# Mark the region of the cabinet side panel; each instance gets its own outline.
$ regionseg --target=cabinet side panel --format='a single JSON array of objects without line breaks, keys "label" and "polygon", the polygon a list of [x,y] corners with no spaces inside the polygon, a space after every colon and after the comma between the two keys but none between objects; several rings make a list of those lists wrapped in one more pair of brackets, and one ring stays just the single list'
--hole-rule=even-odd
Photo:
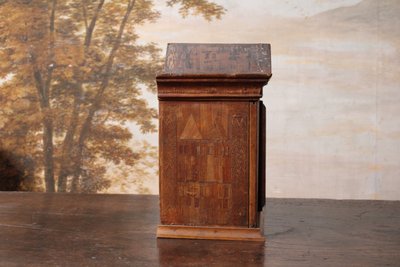
[{"label": "cabinet side panel", "polygon": [[260,117],[259,142],[259,172],[258,177],[259,175],[258,184],[258,212],[262,211],[263,207],[265,206],[266,196],[266,140],[266,108],[262,101],[260,101],[260,114],[259,119]]},{"label": "cabinet side panel", "polygon": [[259,132],[259,101],[254,101],[249,104],[250,125],[249,130],[249,176],[249,227],[258,227],[259,218],[258,209],[258,164]]}]

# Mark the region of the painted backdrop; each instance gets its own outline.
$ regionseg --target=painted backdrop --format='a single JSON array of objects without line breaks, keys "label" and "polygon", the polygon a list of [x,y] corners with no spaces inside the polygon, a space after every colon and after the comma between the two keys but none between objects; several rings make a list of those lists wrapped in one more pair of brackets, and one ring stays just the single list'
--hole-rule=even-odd
[{"label": "painted backdrop", "polygon": [[25,1],[0,1],[1,20],[0,75],[2,79],[0,97],[1,173],[6,168],[8,177],[22,177],[21,189],[44,190],[47,182],[54,181],[55,190],[88,192],[157,193],[157,103],[154,91],[154,73],[159,71],[167,42],[198,42],[271,43],[273,77],[263,93],[267,108],[267,197],[295,197],[369,199],[400,199],[400,67],[400,4],[398,0],[260,0],[238,1],[216,0],[212,3],[207,1],[135,1],[124,25],[130,1],[98,1],[56,1]]},{"label": "painted backdrop", "polygon": [[[18,190],[56,192],[129,192],[150,193],[150,188],[144,184],[150,181],[155,185],[157,174],[157,144],[141,140],[136,136],[157,132],[157,110],[149,105],[143,95],[144,91],[152,93],[151,98],[155,97],[155,75],[160,69],[162,61],[158,44],[139,41],[137,27],[146,23],[155,23],[161,14],[157,8],[159,4],[148,0],[12,0],[0,2],[0,76],[1,80],[0,103],[0,152],[1,190]],[[169,0],[161,4],[171,7],[179,6],[179,15],[186,16],[193,13],[207,20],[218,19],[224,12],[224,8],[209,1]]]}]

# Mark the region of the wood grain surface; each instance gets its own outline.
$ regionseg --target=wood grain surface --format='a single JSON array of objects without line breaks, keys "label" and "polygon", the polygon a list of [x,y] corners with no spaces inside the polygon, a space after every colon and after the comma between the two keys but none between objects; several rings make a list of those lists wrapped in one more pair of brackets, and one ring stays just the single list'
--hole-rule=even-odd
[{"label": "wood grain surface", "polygon": [[[198,44],[174,43],[168,45],[164,72],[156,77],[159,103],[160,206],[161,212],[161,226],[158,231],[160,237],[175,237],[182,233],[182,237],[215,238],[220,235],[223,240],[234,238],[226,235],[227,231],[240,228],[260,228],[260,207],[258,183],[265,184],[259,179],[266,177],[259,174],[259,145],[264,142],[259,140],[264,134],[260,133],[260,103],[263,87],[271,76],[271,57],[269,44]],[[261,240],[260,231],[256,239]],[[204,227],[214,227],[213,231]],[[241,240],[248,239],[245,234]],[[192,226],[190,232],[186,226]],[[202,230],[203,234],[195,234]]]},{"label": "wood grain surface", "polygon": [[400,266],[400,202],[376,201],[349,201],[290,199],[267,199],[264,228],[267,240],[265,244],[256,242],[162,239],[156,240],[156,229],[159,222],[158,196],[128,195],[88,195],[25,193],[0,193],[0,266],[341,266]]},{"label": "wood grain surface", "polygon": [[167,55],[164,70],[164,74],[180,75],[199,74],[222,74],[226,75],[245,74],[260,74],[271,75],[271,57],[269,44],[209,44],[187,43],[170,43],[167,48]]},{"label": "wood grain surface", "polygon": [[[217,102],[161,101],[160,106],[160,187],[161,223],[167,225],[218,226],[240,226],[247,227],[249,218],[249,166],[257,167],[256,162],[250,164],[249,157],[248,133],[249,129],[249,102]],[[254,207],[251,211],[255,218],[257,211]],[[252,159],[257,156],[257,151],[253,151]],[[252,196],[254,205],[257,200],[256,196]]]}]

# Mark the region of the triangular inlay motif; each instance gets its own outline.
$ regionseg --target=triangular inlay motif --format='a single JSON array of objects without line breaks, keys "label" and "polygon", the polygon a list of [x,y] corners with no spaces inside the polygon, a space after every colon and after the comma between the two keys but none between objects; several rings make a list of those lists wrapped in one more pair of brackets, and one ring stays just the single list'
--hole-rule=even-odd
[{"label": "triangular inlay motif", "polygon": [[191,114],[180,137],[180,139],[202,139],[202,135],[201,134],[198,126],[192,114]]}]

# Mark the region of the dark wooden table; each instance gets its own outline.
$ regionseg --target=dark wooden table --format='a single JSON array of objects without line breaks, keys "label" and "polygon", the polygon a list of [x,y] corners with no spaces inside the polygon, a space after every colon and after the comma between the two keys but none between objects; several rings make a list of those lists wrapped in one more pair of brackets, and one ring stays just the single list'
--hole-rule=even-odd
[{"label": "dark wooden table", "polygon": [[265,218],[265,233],[268,240],[265,244],[250,242],[186,240],[156,240],[155,233],[159,219],[158,196],[130,195],[87,195],[24,193],[0,193],[0,266],[364,266],[400,266],[400,202],[376,201],[344,201],[293,199],[267,199]]}]

